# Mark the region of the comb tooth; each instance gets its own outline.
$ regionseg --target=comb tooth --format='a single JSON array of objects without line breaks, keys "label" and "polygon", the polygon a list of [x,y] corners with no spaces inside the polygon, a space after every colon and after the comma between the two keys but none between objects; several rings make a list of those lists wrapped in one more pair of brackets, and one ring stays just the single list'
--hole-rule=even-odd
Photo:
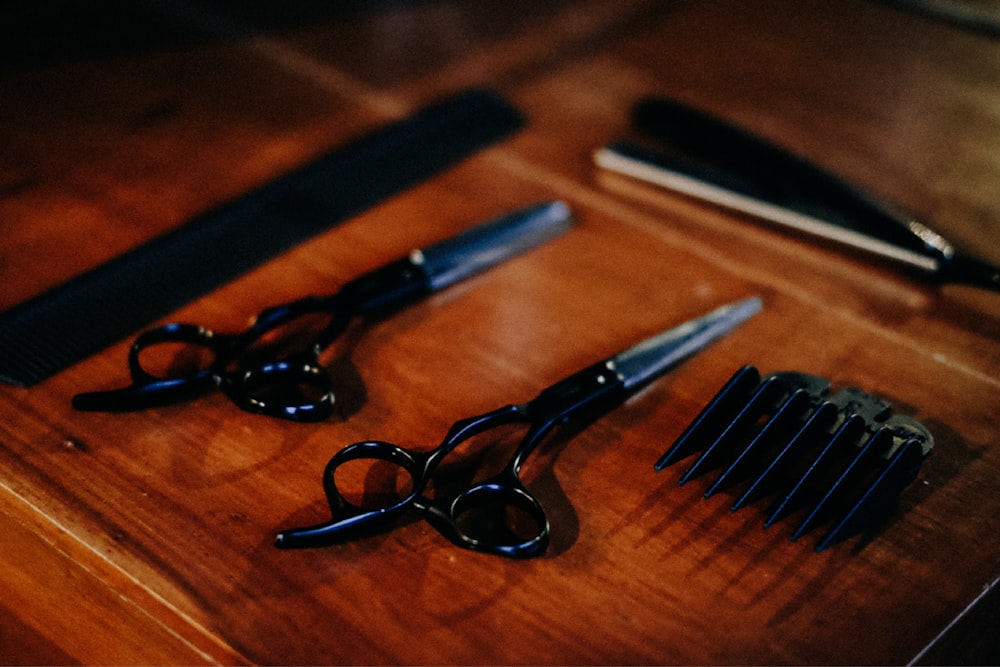
[{"label": "comb tooth", "polygon": [[827,548],[864,530],[876,519],[884,514],[906,486],[915,479],[924,458],[924,450],[920,438],[911,438],[905,442],[890,460],[886,467],[865,491],[858,501],[847,511],[843,517],[817,545],[816,551],[821,552]]},{"label": "comb tooth", "polygon": [[759,455],[798,423],[805,408],[809,406],[810,398],[806,389],[799,388],[794,391],[777,410],[743,451],[739,453],[705,493],[706,499],[729,484],[736,482]]},{"label": "comb tooth", "polygon": [[765,522],[765,527],[768,527],[791,512],[805,497],[810,489],[815,488],[815,484],[835,465],[837,450],[842,447],[843,443],[853,444],[864,432],[865,422],[863,418],[853,415],[842,424],[815,458],[804,473],[770,515]]},{"label": "comb tooth", "polygon": [[706,447],[702,453],[682,476],[679,483],[683,484],[708,470],[725,452],[725,448],[738,441],[745,431],[754,425],[757,421],[770,407],[783,398],[786,387],[780,377],[770,376],[760,386],[751,398],[717,438]]},{"label": "comb tooth", "polygon": [[824,511],[832,507],[837,498],[850,490],[850,479],[861,472],[863,466],[891,446],[893,434],[889,429],[882,428],[877,431],[860,449],[836,480],[826,491],[822,498],[813,508],[792,535],[793,540],[802,536],[819,521]]},{"label": "comb tooth", "polygon": [[789,441],[757,478],[751,481],[746,491],[732,506],[733,511],[740,509],[766,493],[768,484],[774,481],[776,473],[797,454],[812,443],[816,437],[831,427],[837,417],[838,409],[835,405],[828,401],[824,401],[813,413],[802,427]]},{"label": "comb tooth", "polygon": [[714,440],[718,437],[723,426],[731,422],[740,407],[745,403],[746,397],[760,382],[760,376],[758,370],[750,364],[737,371],[656,463],[654,467],[656,471],[660,471],[665,467],[672,464],[697,450],[700,443]]}]

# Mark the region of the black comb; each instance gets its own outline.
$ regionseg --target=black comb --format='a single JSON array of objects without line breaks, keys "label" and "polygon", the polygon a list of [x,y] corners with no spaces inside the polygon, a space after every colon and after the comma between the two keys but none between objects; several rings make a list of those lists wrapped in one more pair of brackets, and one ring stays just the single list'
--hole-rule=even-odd
[{"label": "black comb", "polygon": [[802,516],[790,539],[797,539],[823,523],[830,528],[816,546],[817,552],[874,526],[890,512],[903,489],[913,480],[933,446],[933,437],[923,425],[908,416],[892,414],[890,404],[850,386],[829,397],[830,383],[821,377],[797,372],[778,372],[762,377],[754,365],[738,370],[655,464],[657,471],[697,452],[701,452],[680,478],[681,485],[709,471],[721,471],[707,489],[706,498],[723,489],[740,485],[733,511],[767,496],[773,499],[764,527],[794,514]]}]

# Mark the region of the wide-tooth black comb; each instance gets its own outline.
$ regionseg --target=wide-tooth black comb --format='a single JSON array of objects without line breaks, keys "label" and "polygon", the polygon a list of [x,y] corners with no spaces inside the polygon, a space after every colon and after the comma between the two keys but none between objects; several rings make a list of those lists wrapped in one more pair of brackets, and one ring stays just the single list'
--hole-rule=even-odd
[{"label": "wide-tooth black comb", "polygon": [[724,386],[656,463],[657,472],[697,452],[701,453],[679,479],[682,484],[709,471],[721,471],[707,489],[706,498],[727,487],[745,484],[731,508],[735,511],[767,495],[774,499],[764,527],[797,512],[803,517],[790,538],[795,540],[822,523],[832,526],[816,546],[817,552],[872,527],[891,510],[902,490],[914,480],[934,441],[928,429],[908,416],[891,414],[890,404],[850,386],[829,397],[830,383],[821,377],[797,372],[778,372],[762,377],[756,368],[748,365],[739,370]]}]

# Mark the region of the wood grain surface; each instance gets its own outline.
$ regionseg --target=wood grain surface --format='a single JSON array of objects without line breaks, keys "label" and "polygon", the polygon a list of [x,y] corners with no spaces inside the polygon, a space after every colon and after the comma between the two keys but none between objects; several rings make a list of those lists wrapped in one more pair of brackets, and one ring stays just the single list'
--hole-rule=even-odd
[{"label": "wood grain surface", "polygon": [[[325,294],[368,269],[517,207],[556,197],[570,203],[575,227],[557,240],[392,316],[354,329],[327,360],[342,387],[336,416],[321,424],[298,424],[242,413],[220,394],[143,412],[109,414],[73,411],[73,394],[125,384],[128,338],[32,388],[0,388],[0,664],[890,664],[997,660],[995,583],[1000,575],[1000,295],[962,286],[936,286],[859,257],[783,234],[741,216],[597,171],[590,156],[602,143],[629,136],[628,109],[643,95],[668,95],[740,123],[908,208],[966,250],[1000,264],[1000,43],[992,36],[888,4],[852,0],[551,2],[260,3],[148,0],[126,6],[109,0],[89,7],[49,1],[10,12],[0,82],[0,309],[9,308],[421,105],[468,86],[485,85],[507,97],[529,120],[522,132],[344,223],[166,317],[236,331],[261,308],[309,294]],[[323,549],[280,551],[272,546],[277,530],[328,518],[320,477],[330,455],[351,442],[372,438],[431,448],[455,420],[530,398],[547,385],[652,333],[751,294],[764,298],[763,313],[580,432],[557,438],[531,458],[524,474],[550,516],[553,543],[541,559],[514,561],[457,549],[420,520],[406,519],[393,532]],[[654,474],[653,463],[729,376],[743,364],[813,373],[875,393],[932,429],[936,447],[882,531],[815,554],[813,537],[790,543],[788,524],[763,530],[764,506],[729,512],[735,490],[704,500],[705,483],[678,484],[679,468]]]}]

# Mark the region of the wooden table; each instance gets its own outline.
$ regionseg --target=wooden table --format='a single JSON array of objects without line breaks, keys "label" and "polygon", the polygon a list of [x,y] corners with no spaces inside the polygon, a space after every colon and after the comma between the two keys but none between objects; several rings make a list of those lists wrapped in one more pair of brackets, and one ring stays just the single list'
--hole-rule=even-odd
[{"label": "wooden table", "polygon": [[[354,379],[337,415],[323,424],[297,424],[243,413],[218,394],[182,405],[124,414],[80,413],[69,406],[74,393],[125,383],[127,339],[31,388],[0,387],[0,662],[5,664],[406,663],[890,663],[995,660],[1000,533],[1000,295],[962,286],[937,287],[841,251],[785,235],[744,217],[598,172],[590,158],[595,147],[629,134],[628,109],[642,95],[662,93],[705,108],[773,139],[915,212],[962,247],[1000,263],[1000,45],[994,37],[888,5],[854,0],[537,2],[292,3],[217,3],[165,0],[99,12],[58,2],[15,11],[0,81],[0,308],[8,308],[366,132],[465,86],[488,85],[525,112],[529,125],[515,136],[344,223],[166,317],[234,331],[263,307],[307,294],[324,294],[364,271],[510,209],[544,199],[564,198],[576,214],[572,232],[491,272],[360,330],[337,354],[337,371]],[[272,546],[276,530],[328,518],[319,480],[325,463],[341,446],[368,437],[430,447],[454,420],[527,399],[552,382],[648,335],[727,302],[757,294],[766,302],[761,315],[582,431],[535,455],[524,472],[551,515],[553,542],[543,558],[517,561],[457,549],[420,521],[406,521],[393,532],[330,548],[284,552]],[[810,540],[791,543],[787,525],[763,531],[761,505],[730,513],[731,493],[703,500],[704,484],[677,485],[680,469],[654,473],[651,465],[733,371],[749,362],[767,372],[792,368],[863,387],[931,427],[936,448],[881,534],[814,554]]]}]

